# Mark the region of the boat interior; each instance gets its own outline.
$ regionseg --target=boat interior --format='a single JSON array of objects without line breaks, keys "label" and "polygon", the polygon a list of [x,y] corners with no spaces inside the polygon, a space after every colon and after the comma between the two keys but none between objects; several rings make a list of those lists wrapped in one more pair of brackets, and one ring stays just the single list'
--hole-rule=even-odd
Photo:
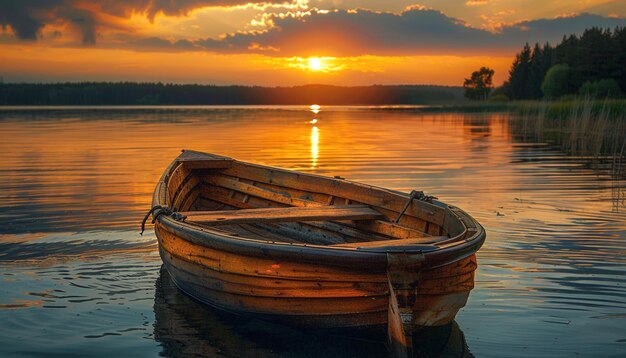
[{"label": "boat interior", "polygon": [[167,178],[167,204],[184,217],[183,221],[231,236],[273,242],[344,247],[359,249],[430,245],[439,247],[453,244],[469,234],[467,228],[454,212],[454,208],[438,203],[433,203],[421,194],[412,196],[339,178],[328,178],[242,162],[225,157],[190,151],[185,151],[180,157]]}]

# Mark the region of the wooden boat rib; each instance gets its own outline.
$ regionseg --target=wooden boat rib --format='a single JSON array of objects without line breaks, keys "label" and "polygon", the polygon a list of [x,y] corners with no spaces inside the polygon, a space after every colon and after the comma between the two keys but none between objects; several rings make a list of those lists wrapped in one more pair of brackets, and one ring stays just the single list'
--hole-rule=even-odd
[{"label": "wooden boat rib", "polygon": [[387,325],[390,340],[405,353],[415,328],[443,325],[451,322],[460,308],[464,306],[474,283],[475,254],[485,240],[485,231],[474,219],[461,210],[415,192],[412,195],[337,178],[331,178],[238,161],[230,158],[186,150],[171,163],[156,186],[153,198],[153,216],[162,259],[173,280],[180,289],[198,300],[225,310],[254,315],[304,327],[355,327]]}]

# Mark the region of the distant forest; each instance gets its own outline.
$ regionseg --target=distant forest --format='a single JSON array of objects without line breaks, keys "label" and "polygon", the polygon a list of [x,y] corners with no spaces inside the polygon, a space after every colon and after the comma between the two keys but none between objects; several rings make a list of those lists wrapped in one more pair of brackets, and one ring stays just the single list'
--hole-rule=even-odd
[{"label": "distant forest", "polygon": [[431,104],[463,100],[463,89],[459,87],[433,86],[387,86],[379,85],[359,87],[343,87],[323,85],[311,85],[291,87],[225,86],[125,82],[113,83],[99,83],[86,82],[76,83],[34,84],[26,83],[0,83],[0,105],[304,105],[312,104],[329,105],[371,105],[404,104]]},{"label": "distant forest", "polygon": [[492,95],[505,95],[510,99],[536,99],[545,98],[552,99],[561,97],[565,95],[589,95],[599,97],[617,97],[626,92],[626,27],[619,27],[613,30],[596,28],[587,29],[582,35],[563,36],[562,42],[555,46],[535,44],[533,48],[528,44],[517,54],[509,73],[509,79],[499,88]]}]

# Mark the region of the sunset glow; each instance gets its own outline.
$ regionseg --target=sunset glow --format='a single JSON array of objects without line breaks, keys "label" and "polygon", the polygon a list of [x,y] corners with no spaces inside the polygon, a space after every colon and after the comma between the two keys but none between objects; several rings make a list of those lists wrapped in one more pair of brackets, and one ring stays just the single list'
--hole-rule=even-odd
[{"label": "sunset glow", "polygon": [[496,70],[495,81],[500,83],[505,79],[512,59],[508,56],[417,56],[405,57],[365,56],[335,59],[343,64],[343,70],[314,72],[308,69],[308,63],[303,59],[265,57],[257,54],[233,54],[225,55],[197,52],[176,53],[170,52],[157,54],[149,52],[92,48],[78,49],[55,48],[42,45],[4,45],[4,51],[0,51],[0,75],[7,81],[81,81],[85,80],[104,81],[154,81],[184,83],[229,84],[284,86],[311,83],[326,83],[346,85],[357,85],[407,83],[433,83],[447,85],[460,85],[460,80],[471,71],[487,62]]},{"label": "sunset glow", "polygon": [[309,68],[313,71],[320,71],[322,68],[322,63],[320,59],[321,58],[313,57],[311,58],[309,58],[308,62]]},{"label": "sunset glow", "polygon": [[515,53],[525,42],[559,42],[564,34],[579,33],[591,26],[610,28],[626,25],[626,9],[621,2],[601,0],[552,5],[548,2],[529,9],[522,1],[501,2],[456,0],[450,2],[422,1],[418,7],[413,1],[376,2],[308,0],[276,1],[247,1],[133,2],[109,1],[106,6],[78,0],[60,2],[40,2],[30,5],[18,2],[0,3],[0,13],[10,14],[0,19],[0,75],[6,82],[95,81],[161,81],[183,83],[262,85],[275,86],[321,83],[343,85],[392,84],[427,84],[460,85],[468,72],[482,65],[495,69],[495,84],[503,83]]}]

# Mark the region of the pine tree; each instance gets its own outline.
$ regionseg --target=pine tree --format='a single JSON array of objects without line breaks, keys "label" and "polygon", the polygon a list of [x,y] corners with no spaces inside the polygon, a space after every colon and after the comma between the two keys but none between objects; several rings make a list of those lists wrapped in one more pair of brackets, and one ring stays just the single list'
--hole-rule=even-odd
[{"label": "pine tree", "polygon": [[528,42],[516,56],[509,72],[509,78],[505,87],[506,93],[511,99],[534,99],[541,98],[540,88],[549,69],[557,65],[567,65],[568,71],[566,93],[576,93],[583,83],[593,83],[599,81],[613,79],[619,84],[622,93],[626,93],[626,27],[618,27],[613,30],[594,27],[586,30],[581,36],[572,35],[563,37],[562,41],[554,48],[547,43],[541,47],[538,43],[531,49]]},{"label": "pine tree", "polygon": [[614,55],[611,61],[612,65],[612,69],[610,77],[615,79],[618,83],[621,89],[622,93],[626,93],[626,26],[621,28],[617,28],[614,30],[611,45],[614,49]]},{"label": "pine tree", "polygon": [[530,98],[535,99],[540,99],[543,95],[541,91],[541,85],[545,76],[544,67],[544,54],[542,49],[537,42],[533,49],[530,60],[530,66],[528,82],[529,90],[529,94]]},{"label": "pine tree", "polygon": [[509,97],[516,99],[526,99],[530,98],[530,86],[528,82],[530,71],[530,66],[531,50],[529,45],[527,42],[526,44],[520,53],[516,55],[515,60],[509,72]]}]

